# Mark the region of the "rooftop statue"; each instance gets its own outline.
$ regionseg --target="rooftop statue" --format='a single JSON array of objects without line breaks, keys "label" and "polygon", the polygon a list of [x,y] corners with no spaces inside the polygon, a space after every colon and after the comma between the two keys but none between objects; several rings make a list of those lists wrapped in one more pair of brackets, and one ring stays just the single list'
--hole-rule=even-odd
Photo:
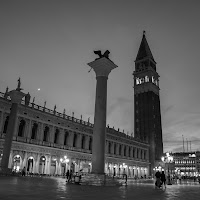
[{"label": "rooftop statue", "polygon": [[99,56],[100,57],[94,60],[96,60],[104,57],[108,59],[109,59],[109,57],[110,51],[106,50],[103,55],[101,52],[101,50],[97,50],[99,51],[95,51],[93,52]]},{"label": "rooftop statue", "polygon": [[23,90],[21,87],[21,81],[19,77],[18,81],[18,85],[16,89],[18,91]]}]

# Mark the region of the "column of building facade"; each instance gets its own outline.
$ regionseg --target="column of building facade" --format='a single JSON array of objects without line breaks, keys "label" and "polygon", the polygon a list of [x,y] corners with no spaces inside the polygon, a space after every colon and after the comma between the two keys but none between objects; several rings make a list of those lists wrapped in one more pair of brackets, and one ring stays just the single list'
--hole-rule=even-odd
[{"label": "column of building facade", "polygon": [[40,153],[36,154],[34,162],[35,162],[35,173],[39,173],[39,166],[40,158],[40,154],[38,154]]},{"label": "column of building facade", "polygon": [[85,136],[85,149],[88,150],[89,148],[89,144],[90,136],[86,135]]},{"label": "column of building facade", "polygon": [[46,161],[47,162],[46,165],[47,163],[46,172],[45,174],[50,174],[51,160],[51,155],[47,155],[46,157],[47,157]]},{"label": "column of building facade", "polygon": [[26,132],[26,136],[28,141],[30,140],[31,136],[32,122],[32,120],[30,119],[27,120],[28,124],[27,122]]},{"label": "column of building facade", "polygon": [[54,143],[54,139],[55,135],[54,137],[55,133],[55,127],[51,125],[49,127],[49,141],[50,143]]},{"label": "column of building facade", "polygon": [[139,149],[135,148],[135,153],[134,158],[137,158],[137,150]]},{"label": "column of building facade", "polygon": [[77,133],[77,148],[81,149],[82,138],[82,134],[81,133]]},{"label": "column of building facade", "polygon": [[69,138],[68,142],[68,146],[73,147],[74,133],[71,131],[69,131],[69,136],[68,136]]},{"label": "column of building facade", "polygon": [[120,144],[116,143],[116,155],[119,155],[119,145]]},{"label": "column of building facade", "polygon": [[24,155],[22,168],[24,168],[24,166],[27,170],[27,165],[26,167],[27,163],[27,152],[25,150]]},{"label": "column of building facade", "polygon": [[42,123],[40,122],[37,123],[38,126],[36,134],[35,140],[39,140],[37,141],[41,142],[43,134],[42,131]]},{"label": "column of building facade", "polygon": [[64,145],[64,140],[65,134],[64,129],[60,128],[59,135],[59,137],[58,144],[63,145]]},{"label": "column of building facade", "polygon": [[111,145],[111,154],[114,154],[114,142],[112,140]]},{"label": "column of building facade", "polygon": [[145,150],[143,148],[142,153],[142,159],[145,160],[144,154],[145,156]]},{"label": "column of building facade", "polygon": [[34,156],[33,164],[33,168],[32,172],[35,173],[36,173],[36,167],[37,169],[36,163],[37,165],[36,160],[36,153],[35,152],[33,158]]},{"label": "column of building facade", "polygon": [[122,145],[122,149],[121,147],[122,151],[122,154],[120,155],[124,156],[124,149],[125,145],[123,143]]}]

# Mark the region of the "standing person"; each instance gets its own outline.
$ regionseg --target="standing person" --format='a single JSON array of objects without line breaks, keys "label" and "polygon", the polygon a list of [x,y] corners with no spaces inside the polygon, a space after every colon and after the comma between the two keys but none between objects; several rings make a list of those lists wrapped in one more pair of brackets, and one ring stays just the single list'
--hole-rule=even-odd
[{"label": "standing person", "polygon": [[70,170],[68,182],[72,182],[72,176],[73,174],[72,170]]},{"label": "standing person", "polygon": [[160,178],[161,176],[161,185],[165,187],[166,189],[166,177],[164,173],[164,171],[162,171]]},{"label": "standing person", "polygon": [[155,184],[159,189],[161,185],[161,179],[160,181],[161,173],[160,174],[159,169],[155,174],[156,180]]},{"label": "standing person", "polygon": [[26,174],[26,170],[25,166],[22,170],[22,176],[25,176]]},{"label": "standing person", "polygon": [[66,182],[69,182],[69,174],[70,176],[69,170],[67,170],[66,175],[66,180],[67,178]]},{"label": "standing person", "polygon": [[127,186],[127,174],[124,174],[125,178],[125,183]]},{"label": "standing person", "polygon": [[113,180],[116,174],[114,169],[113,178]]}]

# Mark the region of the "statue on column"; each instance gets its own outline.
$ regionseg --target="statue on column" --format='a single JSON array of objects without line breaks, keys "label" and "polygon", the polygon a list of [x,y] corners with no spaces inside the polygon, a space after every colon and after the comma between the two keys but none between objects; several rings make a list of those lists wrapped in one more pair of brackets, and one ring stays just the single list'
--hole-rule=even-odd
[{"label": "statue on column", "polygon": [[18,81],[18,85],[16,89],[17,91],[21,91],[22,90],[21,85],[21,81],[19,77]]},{"label": "statue on column", "polygon": [[53,113],[55,114],[56,112],[56,106],[55,104]]},{"label": "statue on column", "polygon": [[108,59],[109,59],[109,57],[110,51],[106,50],[103,55],[101,52],[101,50],[97,50],[99,51],[95,51],[93,52],[99,56],[100,57],[94,60],[97,60],[104,57]]}]

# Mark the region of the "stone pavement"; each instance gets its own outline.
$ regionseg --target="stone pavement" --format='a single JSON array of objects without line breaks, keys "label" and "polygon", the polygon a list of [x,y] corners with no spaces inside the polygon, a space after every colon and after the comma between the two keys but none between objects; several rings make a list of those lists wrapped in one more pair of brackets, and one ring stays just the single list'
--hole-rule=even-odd
[{"label": "stone pavement", "polygon": [[63,199],[70,200],[85,200],[83,199],[92,200],[119,200],[123,199],[130,200],[174,200],[178,199],[183,200],[192,200],[199,199],[200,195],[200,184],[196,182],[197,183],[190,182],[179,185],[179,184],[167,186],[166,190],[162,189],[155,189],[154,184],[149,182],[145,183],[139,183],[138,181],[130,180],[127,186],[112,186],[108,187],[100,186],[87,186],[71,184],[68,184],[64,178],[48,177],[28,177],[0,176],[0,200],[46,200],[44,199],[51,200]]}]

